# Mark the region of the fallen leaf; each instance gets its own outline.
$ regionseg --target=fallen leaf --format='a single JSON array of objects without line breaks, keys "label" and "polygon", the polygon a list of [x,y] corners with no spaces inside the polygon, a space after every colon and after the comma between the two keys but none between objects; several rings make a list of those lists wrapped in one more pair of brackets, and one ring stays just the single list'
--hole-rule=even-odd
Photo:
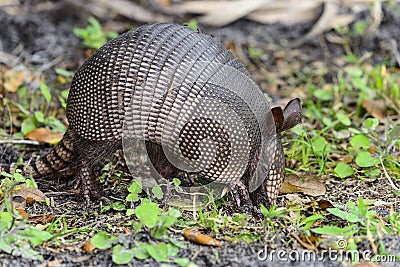
[{"label": "fallen leaf", "polygon": [[[39,224],[44,225],[42,224],[47,224],[53,221],[56,217],[57,216],[51,213],[46,213],[48,214],[40,214],[30,215],[29,217],[29,221],[32,223]],[[43,228],[45,228],[44,226]]]},{"label": "fallen leaf", "polygon": [[4,83],[4,87],[7,91],[12,92],[16,92],[19,87],[23,84],[24,80],[24,76],[23,72],[10,69],[5,74]]},{"label": "fallen leaf", "polygon": [[63,134],[61,133],[55,133],[45,128],[37,128],[33,130],[28,132],[25,136],[27,138],[31,140],[48,143],[51,144],[55,144],[59,142],[62,138]]},{"label": "fallen leaf", "polygon": [[308,208],[309,211],[326,211],[328,207],[329,208],[333,208],[334,207],[333,205],[330,201],[326,200],[316,200],[318,201],[314,201],[306,203],[306,205],[310,206]]},{"label": "fallen leaf", "polygon": [[28,219],[29,217],[29,216],[25,209],[19,208],[17,208],[17,209],[19,213],[23,218]]},{"label": "fallen leaf", "polygon": [[233,22],[243,17],[255,21],[262,23],[274,23],[278,22],[287,25],[291,25],[308,22],[316,19],[322,8],[324,1],[322,0],[306,0],[302,1],[290,0],[270,1],[272,0],[256,0],[250,1],[246,0],[230,1],[186,1],[179,5],[174,5],[174,13],[188,13],[205,14],[197,20],[201,23],[216,26],[223,26]]},{"label": "fallen leaf", "polygon": [[296,186],[284,181],[280,189],[280,193],[285,193],[283,194],[292,193],[301,193],[302,191],[303,190],[297,187]]},{"label": "fallen leaf", "polygon": [[296,175],[291,174],[293,175],[287,175],[280,191],[282,193],[291,193],[295,192],[298,193],[302,193],[306,195],[315,196],[320,196],[325,194],[326,192],[326,188],[325,186],[317,177],[313,176],[306,176],[303,178],[301,178]]},{"label": "fallen leaf", "polygon": [[87,253],[91,253],[96,247],[92,244],[90,240],[88,240],[84,242],[82,246],[82,249]]},{"label": "fallen leaf", "polygon": [[386,105],[381,101],[373,99],[364,99],[362,102],[362,107],[369,113],[374,117],[380,120],[384,120],[383,111],[384,110]]},{"label": "fallen leaf", "polygon": [[14,195],[12,199],[13,208],[14,206],[17,209],[23,209],[23,211],[26,207],[26,200],[25,198],[18,195]]},{"label": "fallen leaf", "polygon": [[327,208],[332,208],[334,207],[332,203],[330,201],[326,200],[318,200],[317,202],[319,207],[320,207],[321,210],[327,210]]},{"label": "fallen leaf", "polygon": [[171,0],[154,0],[155,2],[164,7],[169,7],[171,4]]},{"label": "fallen leaf", "polygon": [[29,198],[31,202],[32,201],[43,201],[45,200],[45,196],[43,192],[36,188],[27,187],[25,184],[20,184],[15,191],[15,197],[20,197],[26,200]]},{"label": "fallen leaf", "polygon": [[184,236],[186,239],[195,243],[204,245],[221,247],[222,245],[221,243],[210,236],[202,234],[197,228],[191,228],[184,231]]}]

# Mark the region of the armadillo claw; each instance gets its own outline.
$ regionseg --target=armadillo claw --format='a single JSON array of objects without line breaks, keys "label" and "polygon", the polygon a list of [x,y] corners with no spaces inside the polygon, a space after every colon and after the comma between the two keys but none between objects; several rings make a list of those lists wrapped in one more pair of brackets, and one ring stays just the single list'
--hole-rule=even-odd
[{"label": "armadillo claw", "polygon": [[271,204],[267,195],[262,192],[261,187],[256,190],[250,194],[247,188],[242,181],[238,181],[232,189],[231,191],[235,200],[237,206],[242,212],[253,216],[259,218],[261,217],[260,206],[262,203],[265,207],[270,208]]},{"label": "armadillo claw", "polygon": [[261,204],[265,206],[265,207],[269,209],[270,208],[272,203],[265,192],[262,192],[262,186],[255,191],[251,193],[250,197],[252,202],[254,206],[260,208]]}]

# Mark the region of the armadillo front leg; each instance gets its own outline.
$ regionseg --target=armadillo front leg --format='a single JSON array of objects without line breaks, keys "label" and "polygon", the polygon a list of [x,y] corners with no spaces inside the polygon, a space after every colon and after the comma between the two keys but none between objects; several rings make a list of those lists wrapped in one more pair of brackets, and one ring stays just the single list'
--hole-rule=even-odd
[{"label": "armadillo front leg", "polygon": [[246,186],[242,181],[237,181],[237,183],[232,187],[231,191],[234,199],[238,208],[244,213],[256,216],[258,216],[259,211],[253,206],[250,195]]},{"label": "armadillo front leg", "polygon": [[103,159],[111,155],[117,149],[120,147],[120,140],[106,141],[93,141],[80,137],[76,137],[76,150],[78,153],[78,162],[76,178],[78,183],[81,187],[81,192],[88,203],[92,199],[97,199],[101,198],[101,193],[100,193],[96,177],[94,170],[94,166],[98,164],[104,165],[102,163]]}]

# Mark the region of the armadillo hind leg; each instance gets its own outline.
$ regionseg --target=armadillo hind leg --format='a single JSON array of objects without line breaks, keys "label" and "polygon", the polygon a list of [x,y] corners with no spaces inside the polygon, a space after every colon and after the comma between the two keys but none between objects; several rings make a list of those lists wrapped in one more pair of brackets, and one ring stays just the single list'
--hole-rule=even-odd
[{"label": "armadillo hind leg", "polygon": [[78,183],[76,184],[80,185],[83,196],[88,203],[92,199],[97,199],[101,198],[101,194],[98,185],[94,169],[95,166],[104,166],[104,159],[107,158],[121,146],[120,140],[93,141],[77,136],[75,139],[75,143],[76,147],[75,151],[77,154],[77,165],[76,167],[77,171],[76,178]]},{"label": "armadillo hind leg", "polygon": [[31,161],[29,165],[25,168],[24,172],[27,174],[32,174],[33,177],[38,177],[48,175],[56,172],[65,168],[69,165],[75,160],[76,156],[74,152],[74,133],[68,130],[64,135],[62,140],[48,153],[36,159]]},{"label": "armadillo hind leg", "polygon": [[92,199],[98,199],[102,196],[101,195],[98,188],[96,177],[94,173],[93,169],[89,161],[85,159],[80,159],[76,178],[78,182],[81,186],[81,188],[83,196],[88,203]]}]

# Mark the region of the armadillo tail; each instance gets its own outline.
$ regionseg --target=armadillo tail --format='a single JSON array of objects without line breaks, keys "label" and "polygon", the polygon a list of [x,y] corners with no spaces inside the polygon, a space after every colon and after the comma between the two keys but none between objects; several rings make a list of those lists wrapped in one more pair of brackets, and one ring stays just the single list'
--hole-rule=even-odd
[{"label": "armadillo tail", "polygon": [[72,132],[68,130],[64,135],[62,140],[50,151],[46,154],[36,159],[32,160],[25,170],[25,173],[30,173],[33,177],[37,177],[47,175],[58,171],[65,168],[74,161],[75,157],[73,142],[73,136]]}]

